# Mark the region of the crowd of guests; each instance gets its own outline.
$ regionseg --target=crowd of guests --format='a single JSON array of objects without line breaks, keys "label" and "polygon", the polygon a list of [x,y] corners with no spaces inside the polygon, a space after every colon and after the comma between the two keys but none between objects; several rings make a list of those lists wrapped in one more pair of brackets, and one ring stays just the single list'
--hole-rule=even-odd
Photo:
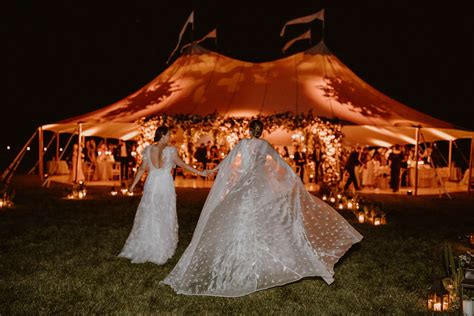
[{"label": "crowd of guests", "polygon": [[84,161],[88,164],[86,164],[93,172],[91,180],[109,180],[110,175],[108,171],[111,166],[107,163],[120,162],[120,174],[121,180],[127,180],[133,176],[133,170],[137,164],[136,144],[133,142],[128,143],[122,140],[107,143],[103,139],[97,144],[94,138],[85,141],[85,150]]},{"label": "crowd of guests", "polygon": [[[313,151],[307,152],[300,144],[295,144],[293,150],[291,154],[287,146],[283,146],[280,151],[280,155],[286,160],[289,165],[294,167],[295,171],[300,177],[303,182],[309,181],[312,182],[320,182],[322,179],[322,174],[321,163],[323,158],[322,154],[323,155],[320,144],[315,145]],[[311,170],[310,175],[307,175],[307,170]],[[311,166],[311,168],[307,167]]]},{"label": "crowd of guests", "polygon": [[[343,150],[340,164],[341,188],[348,190],[352,185],[356,191],[365,188],[383,188],[387,185],[396,193],[401,186],[409,186],[409,167],[413,167],[415,156],[414,146],[405,146],[395,145],[390,148],[381,148],[357,147],[347,148]],[[94,170],[93,180],[104,180],[102,174],[104,162],[120,162],[120,168],[121,180],[127,180],[133,177],[137,164],[136,143],[122,141],[105,143],[102,139],[97,146],[95,139],[92,138],[86,141],[84,159]],[[312,150],[308,151],[299,144],[295,144],[290,152],[288,146],[283,146],[279,151],[281,155],[294,169],[304,182],[308,181],[318,183],[322,181],[323,169],[322,171],[323,152],[320,145],[316,144]],[[171,141],[171,145],[176,146],[180,157],[187,163],[195,163],[204,169],[213,168],[223,160],[230,149],[225,146],[218,146],[210,141],[206,143],[202,142],[196,147],[191,143],[177,146],[175,141]],[[429,146],[424,148],[420,147],[419,158],[423,163],[434,166],[439,166],[443,164],[443,157],[439,156],[439,151]],[[174,178],[178,171],[174,169]],[[72,160],[78,159],[74,155]],[[76,162],[71,161],[73,166]]]},{"label": "crowd of guests", "polygon": [[[196,148],[193,143],[183,144],[180,148],[179,152],[180,158],[184,161],[189,164],[193,164],[194,163],[199,164],[199,168],[206,169],[212,169],[224,159],[230,149],[225,146],[219,146],[216,144],[214,144],[210,141],[205,142],[207,143],[201,142]],[[176,146],[175,145],[172,141],[172,145]]]},{"label": "crowd of guests", "polygon": [[[341,171],[345,176],[343,178],[345,191],[353,184],[356,191],[366,187],[371,188],[382,188],[387,181],[391,190],[395,193],[399,191],[400,186],[409,186],[410,180],[409,168],[414,166],[416,156],[414,146],[410,145],[402,146],[397,144],[389,148],[384,148],[354,147],[349,150],[343,152],[342,163],[343,167]],[[418,154],[418,158],[420,162],[431,167],[438,167],[443,166],[444,161],[438,150],[434,150],[429,146],[425,147],[420,147]]]}]

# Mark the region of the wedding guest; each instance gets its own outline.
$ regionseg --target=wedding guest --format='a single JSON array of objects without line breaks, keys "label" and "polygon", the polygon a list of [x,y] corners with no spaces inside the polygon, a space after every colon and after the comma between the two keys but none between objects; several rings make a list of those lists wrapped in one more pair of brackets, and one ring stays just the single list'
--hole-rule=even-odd
[{"label": "wedding guest", "polygon": [[221,161],[220,156],[218,151],[218,147],[216,145],[212,145],[210,149],[210,154],[209,158],[211,162],[218,164]]},{"label": "wedding guest", "polygon": [[388,157],[388,159],[390,170],[390,187],[394,193],[399,191],[399,187],[400,173],[402,161],[403,160],[402,153],[400,149],[400,147],[397,143],[397,145],[394,145],[392,150]]},{"label": "wedding guest", "polygon": [[[71,169],[72,171],[70,175],[70,181],[74,183],[78,183],[85,180],[84,174],[82,168],[83,157],[82,149],[82,147],[79,153],[79,148],[78,144],[74,144],[73,147],[71,165]],[[78,158],[79,156],[79,160],[78,162]]]},{"label": "wedding guest", "polygon": [[362,179],[362,185],[365,187],[371,187],[371,188],[375,186],[376,178],[376,173],[377,169],[379,166],[378,161],[375,160],[371,155],[367,155],[366,157],[366,161],[364,167]]},{"label": "wedding guest", "polygon": [[119,144],[116,151],[117,160],[120,162],[121,170],[121,174],[122,180],[128,180],[129,176],[129,162],[131,157],[130,155],[130,151],[125,141],[123,140],[119,140]]},{"label": "wedding guest", "polygon": [[288,149],[287,146],[283,146],[283,151],[282,156],[284,159],[288,159],[290,158],[290,154]]},{"label": "wedding guest", "polygon": [[311,156],[311,160],[315,163],[315,171],[314,180],[317,184],[320,180],[320,167],[322,159],[322,152],[321,148],[319,144],[316,144]]},{"label": "wedding guest", "polygon": [[95,164],[97,155],[96,154],[97,147],[94,139],[91,139],[86,142],[87,157],[89,161],[94,164]]},{"label": "wedding guest", "polygon": [[359,160],[359,159],[361,148],[359,145],[356,149],[351,152],[348,158],[345,166],[345,170],[348,172],[349,176],[347,181],[344,187],[344,190],[347,191],[347,190],[351,184],[353,184],[355,188],[356,191],[360,190],[360,188],[356,175],[356,167],[360,165],[361,164]]},{"label": "wedding guest", "polygon": [[304,183],[304,168],[307,162],[306,155],[305,153],[300,150],[301,147],[298,143],[295,147],[294,158],[293,158],[296,165],[296,166],[300,167],[299,170],[299,175],[303,183]]},{"label": "wedding guest", "polygon": [[204,143],[201,143],[199,147],[196,150],[194,157],[197,161],[203,164],[203,169],[205,170],[208,159],[207,158],[207,150]]},{"label": "wedding guest", "polygon": [[96,160],[105,160],[105,156],[107,151],[106,143],[105,145],[104,141],[101,141],[98,146],[97,149],[97,156]]}]

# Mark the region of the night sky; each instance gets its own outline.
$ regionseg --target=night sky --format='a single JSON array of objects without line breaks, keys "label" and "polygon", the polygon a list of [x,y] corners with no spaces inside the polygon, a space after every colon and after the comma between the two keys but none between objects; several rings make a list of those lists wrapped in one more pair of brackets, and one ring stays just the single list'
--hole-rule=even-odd
[{"label": "night sky", "polygon": [[[94,2],[74,1],[31,1],[21,0],[3,6],[5,18],[2,22],[4,30],[2,68],[4,74],[1,135],[0,144],[2,153],[7,144],[20,147],[38,126],[95,110],[110,104],[134,92],[158,75],[167,67],[166,60],[177,42],[180,30],[191,11],[195,10],[195,30],[186,32],[184,43],[201,37],[216,27],[218,32],[218,46],[211,40],[204,42],[203,46],[231,57],[248,61],[267,61],[283,57],[281,50],[285,42],[305,31],[308,26],[302,25],[289,28],[284,39],[278,34],[287,20],[313,13],[324,7],[326,11],[324,39],[327,45],[337,57],[365,81],[387,95],[418,110],[468,129],[474,129],[473,88],[473,26],[472,11],[463,6],[449,7],[447,5],[417,8],[380,6],[381,1],[366,2],[364,7],[351,8],[333,7],[317,1],[288,1],[284,4],[251,2],[201,1],[143,1],[118,3],[98,0]],[[313,35],[313,45],[322,38],[321,21],[310,23]],[[289,54],[309,48],[310,44],[305,40],[291,47]]]}]

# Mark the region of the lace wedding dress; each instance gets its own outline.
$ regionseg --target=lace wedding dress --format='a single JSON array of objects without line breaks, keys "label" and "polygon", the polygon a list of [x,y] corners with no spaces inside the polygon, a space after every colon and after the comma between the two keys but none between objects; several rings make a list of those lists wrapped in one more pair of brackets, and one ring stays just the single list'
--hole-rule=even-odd
[{"label": "lace wedding dress", "polygon": [[255,139],[244,139],[233,149],[221,164],[214,184],[206,201],[191,242],[175,267],[162,283],[169,285],[179,294],[236,297],[272,287],[296,281],[304,277],[320,276],[329,284],[333,282],[333,266],[353,244],[360,241],[362,237],[338,212],[321,200],[308,193],[300,179],[280,156],[265,140]]},{"label": "lace wedding dress", "polygon": [[150,147],[145,148],[143,152],[143,162],[148,170],[148,175],[144,185],[144,191],[136,213],[132,230],[119,256],[130,259],[135,263],[151,262],[160,265],[164,264],[174,253],[176,249],[178,241],[178,226],[176,210],[176,196],[173,178],[171,172],[173,165],[173,156],[176,150],[174,147],[167,146],[161,151],[161,168],[155,168],[150,157]]}]

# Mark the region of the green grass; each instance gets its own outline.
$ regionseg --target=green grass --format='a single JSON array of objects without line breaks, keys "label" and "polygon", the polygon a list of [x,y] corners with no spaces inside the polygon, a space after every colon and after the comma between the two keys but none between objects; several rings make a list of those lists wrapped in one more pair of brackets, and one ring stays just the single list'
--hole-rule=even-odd
[{"label": "green grass", "polygon": [[40,189],[28,178],[19,177],[16,182],[17,197],[14,210],[0,211],[0,314],[89,314],[93,313],[154,314],[168,313],[177,314],[269,314],[412,314],[425,312],[426,296],[433,275],[444,275],[442,257],[444,240],[452,242],[456,253],[466,249],[460,238],[474,227],[474,197],[463,194],[454,195],[454,200],[436,197],[374,196],[369,197],[382,201],[388,210],[388,226],[376,227],[356,223],[353,215],[346,211],[340,211],[365,238],[352,248],[335,267],[335,283],[329,286],[320,278],[308,278],[291,284],[262,291],[240,298],[225,298],[176,295],[170,287],[159,284],[174,266],[190,240],[208,191],[207,189],[177,189],[180,241],[176,255],[164,266],[149,264],[131,264],[129,260],[117,257],[131,229],[139,197],[110,197],[107,189],[89,188],[88,199],[80,201],[64,200],[65,188]]}]

